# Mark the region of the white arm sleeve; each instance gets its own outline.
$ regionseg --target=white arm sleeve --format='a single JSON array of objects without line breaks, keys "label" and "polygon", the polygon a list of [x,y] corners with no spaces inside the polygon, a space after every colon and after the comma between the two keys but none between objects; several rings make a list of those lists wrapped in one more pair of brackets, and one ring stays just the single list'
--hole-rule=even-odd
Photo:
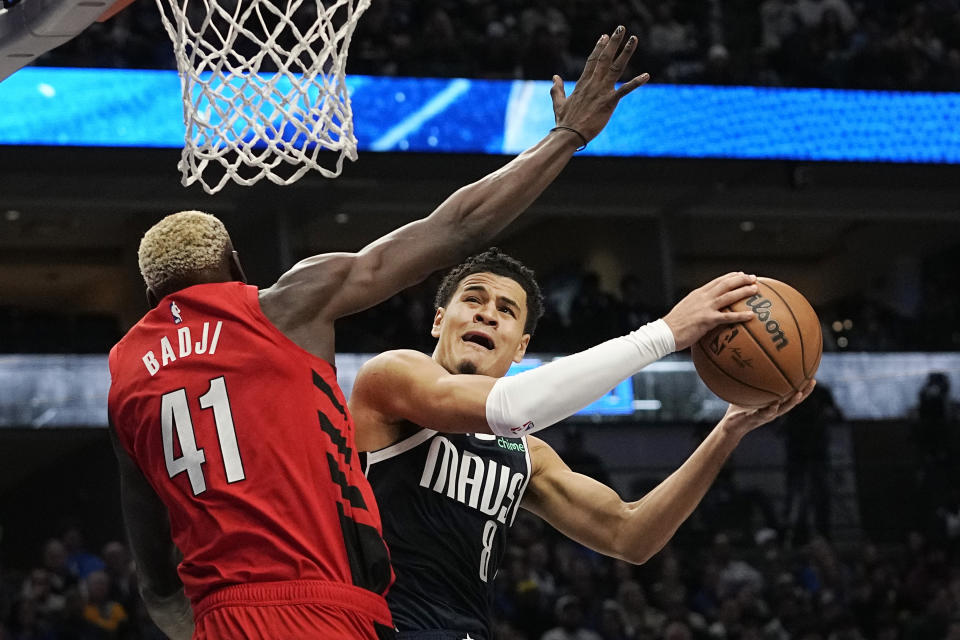
[{"label": "white arm sleeve", "polygon": [[549,426],[575,413],[601,397],[623,380],[676,349],[673,333],[661,318],[625,336],[609,340],[587,350],[559,359],[537,368],[513,376],[498,379],[488,395],[485,406],[487,422],[494,434],[511,437],[532,433]]}]

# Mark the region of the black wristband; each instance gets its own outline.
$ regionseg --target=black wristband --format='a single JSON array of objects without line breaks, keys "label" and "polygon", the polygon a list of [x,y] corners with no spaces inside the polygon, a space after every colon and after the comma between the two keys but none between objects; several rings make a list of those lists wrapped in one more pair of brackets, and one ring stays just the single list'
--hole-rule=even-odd
[{"label": "black wristband", "polygon": [[564,130],[572,132],[578,136],[582,140],[582,145],[575,150],[580,151],[587,147],[588,142],[584,135],[575,129],[570,127],[558,125],[551,129],[551,132],[559,130]]}]

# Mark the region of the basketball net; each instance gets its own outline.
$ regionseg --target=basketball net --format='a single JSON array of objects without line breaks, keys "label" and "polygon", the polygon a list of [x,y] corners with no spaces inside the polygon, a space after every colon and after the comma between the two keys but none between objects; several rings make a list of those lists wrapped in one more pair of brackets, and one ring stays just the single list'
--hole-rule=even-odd
[{"label": "basketball net", "polygon": [[356,161],[357,155],[350,100],[345,81],[347,54],[354,28],[371,0],[157,0],[165,29],[172,40],[183,91],[185,143],[179,166],[184,187],[199,182],[207,193],[214,194],[230,180],[247,187],[264,178],[278,185],[289,185],[313,169],[332,179],[341,174],[344,157]]}]

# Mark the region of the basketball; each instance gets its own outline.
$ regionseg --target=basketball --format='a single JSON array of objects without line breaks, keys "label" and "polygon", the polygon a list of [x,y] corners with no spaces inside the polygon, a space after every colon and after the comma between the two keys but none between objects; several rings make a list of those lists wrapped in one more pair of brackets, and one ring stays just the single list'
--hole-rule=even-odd
[{"label": "basketball", "polygon": [[785,283],[761,276],[758,280],[758,293],[733,305],[733,311],[752,311],[754,316],[750,321],[717,327],[692,346],[693,361],[700,377],[710,390],[727,402],[747,407],[761,406],[777,400],[784,400],[802,388],[805,383],[814,377],[820,362],[823,343],[820,322],[813,308],[803,295]]}]

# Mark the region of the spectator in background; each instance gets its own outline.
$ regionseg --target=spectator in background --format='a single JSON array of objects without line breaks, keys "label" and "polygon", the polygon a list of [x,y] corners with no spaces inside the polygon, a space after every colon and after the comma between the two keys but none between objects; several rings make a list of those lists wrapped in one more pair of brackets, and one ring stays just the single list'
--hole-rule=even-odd
[{"label": "spectator in background", "polygon": [[699,527],[706,527],[712,531],[721,531],[730,538],[730,542],[738,547],[756,542],[758,536],[771,529],[776,529],[778,525],[772,500],[759,488],[742,488],[737,481],[736,470],[731,464],[721,470],[716,481],[706,496],[696,515]]},{"label": "spectator in background", "polygon": [[818,84],[825,87],[845,87],[845,75],[850,56],[848,32],[843,29],[838,13],[831,9],[824,12],[820,24],[811,31],[814,54],[820,62],[820,76]]},{"label": "spectator in background", "polygon": [[637,582],[633,580],[627,580],[619,584],[616,597],[623,613],[628,631],[633,637],[644,638],[657,635],[666,621],[666,615],[661,611],[648,603],[643,587]]},{"label": "spectator in background", "polygon": [[951,432],[949,425],[951,417],[950,378],[943,372],[931,372],[927,377],[918,394],[916,438],[922,452],[925,456],[933,458],[943,455],[949,455],[952,449]]},{"label": "spectator in background", "polygon": [[831,468],[829,459],[830,437],[829,427],[842,419],[829,387],[819,383],[806,402],[795,411],[785,416],[782,422],[782,430],[786,440],[786,495],[784,503],[786,535],[786,543],[804,544],[814,532],[829,538],[831,532],[830,527],[831,494],[829,488]]},{"label": "spectator in background", "polygon": [[952,416],[949,378],[944,372],[934,372],[929,374],[918,394],[916,420],[913,426],[913,436],[922,462],[917,469],[917,488],[920,499],[918,516],[924,513],[932,513],[939,508],[948,507],[944,502],[949,500],[956,491],[960,490],[956,469],[956,446]]},{"label": "spectator in background", "polygon": [[84,580],[90,573],[104,568],[103,559],[85,549],[83,534],[77,525],[69,525],[65,531],[62,538],[67,554],[66,564],[71,574],[79,580]]},{"label": "spectator in background", "polygon": [[584,613],[582,601],[575,595],[566,595],[559,598],[556,603],[555,614],[557,626],[549,630],[541,636],[541,640],[603,640],[599,634],[584,627]]},{"label": "spectator in background", "polygon": [[799,15],[797,0],[764,0],[760,6],[762,34],[762,46],[765,51],[778,51],[784,39],[792,34],[802,25],[802,21],[795,20]]},{"label": "spectator in background", "polygon": [[487,23],[483,40],[481,46],[482,51],[479,58],[486,62],[480,73],[481,77],[492,79],[514,79],[522,77],[521,68],[518,62],[521,45],[516,30],[509,27],[503,22],[498,20],[493,20]]},{"label": "spectator in background", "polygon": [[595,272],[587,271],[582,276],[578,290],[572,300],[570,310],[570,334],[567,338],[568,343],[577,347],[573,350],[580,350],[588,348],[599,341],[609,339],[622,334],[618,333],[617,311],[618,303],[614,297],[601,288],[599,275]]},{"label": "spectator in background", "polygon": [[464,68],[466,62],[463,58],[464,51],[457,36],[457,30],[451,17],[441,4],[429,8],[427,14],[424,18],[419,36],[414,40],[416,49],[414,68],[415,75],[448,77],[458,75]]},{"label": "spectator in background", "polygon": [[[347,71],[354,74],[459,76],[489,78],[546,78],[576,64],[570,54],[581,49],[583,37],[620,23],[643,35],[638,46],[661,81],[774,85],[802,83],[853,88],[957,91],[960,87],[960,28],[955,17],[960,11],[955,0],[918,0],[914,2],[870,2],[843,0],[715,0],[706,3],[670,2],[654,5],[641,0],[576,2],[428,3],[422,6],[402,0],[375,2],[361,19],[352,41]],[[173,68],[173,57],[155,8],[148,3],[137,3],[104,24],[94,24],[79,37],[43,55],[39,63],[51,66],[104,66],[124,68]],[[561,44],[555,56],[539,59],[527,53],[535,41]],[[823,40],[825,26],[836,41],[828,50],[814,45],[804,58],[804,40]],[[780,53],[789,38],[789,56]],[[850,38],[849,49],[841,43]]]},{"label": "spectator in background", "polygon": [[[546,591],[532,565],[530,551],[516,545],[509,545],[504,560],[495,582],[495,596],[496,606],[502,618],[507,618],[516,633],[521,633],[528,638],[539,638],[552,624],[552,616],[553,594]],[[549,580],[553,582],[553,575],[548,572]]]},{"label": "spectator in background", "polygon": [[102,553],[104,562],[104,571],[109,578],[110,589],[109,598],[121,604],[131,617],[134,610],[139,604],[139,597],[137,589],[135,570],[130,556],[130,552],[124,544],[118,541],[110,541],[104,545]]},{"label": "spectator in background", "polygon": [[639,277],[633,274],[627,274],[620,279],[620,300],[617,310],[617,335],[630,331],[633,327],[642,326],[662,315],[654,311],[652,307],[648,304],[642,288],[642,283]]},{"label": "spectator in background", "polygon": [[663,634],[663,640],[693,640],[693,633],[690,626],[686,623],[682,621],[672,621],[665,627]]},{"label": "spectator in background", "polygon": [[522,34],[527,37],[532,36],[537,30],[542,29],[560,28],[569,31],[570,26],[564,13],[549,0],[535,0],[532,5],[522,10],[520,14],[519,23]]},{"label": "spectator in background", "polygon": [[10,624],[10,640],[56,640],[51,631],[49,623],[39,614],[36,603],[29,598],[23,597],[13,603]]},{"label": "spectator in background", "polygon": [[43,550],[43,567],[48,575],[50,591],[54,594],[62,597],[68,588],[76,585],[78,581],[76,576],[70,571],[66,546],[57,538],[51,538],[46,541]]},{"label": "spectator in background", "polygon": [[692,27],[679,21],[675,15],[674,5],[670,2],[662,2],[656,5],[656,17],[649,30],[648,41],[650,51],[654,54],[667,57],[683,54],[687,52],[695,46]]},{"label": "spectator in background", "polygon": [[960,640],[960,613],[954,613],[950,619],[948,624],[947,633],[944,640]]},{"label": "spectator in background", "polygon": [[843,33],[849,33],[856,27],[856,18],[852,10],[845,0],[797,0],[795,4],[796,11],[808,29],[814,29],[819,27],[827,13],[835,13]]},{"label": "spectator in background", "polygon": [[603,640],[631,640],[635,637],[628,630],[623,609],[617,601],[612,599],[605,599],[601,606],[600,618],[598,626],[600,634]]},{"label": "spectator in background", "polygon": [[601,457],[589,451],[585,443],[582,429],[574,425],[566,425],[564,429],[564,437],[562,446],[558,452],[566,464],[575,472],[592,478],[608,486],[613,487],[606,465]]},{"label": "spectator in background", "polygon": [[48,618],[53,619],[61,613],[65,605],[64,593],[66,589],[59,590],[54,587],[54,577],[49,570],[42,568],[34,568],[24,581],[21,591],[20,599],[29,603],[29,611],[19,613],[15,615],[25,615],[28,620],[34,617]]},{"label": "spectator in background", "polygon": [[122,605],[110,598],[110,585],[109,576],[101,570],[91,572],[86,578],[86,585],[88,601],[83,613],[83,617],[102,632],[104,638],[113,639],[120,636],[128,621],[128,614]]},{"label": "spectator in background", "polygon": [[735,599],[743,589],[749,589],[751,593],[761,592],[764,586],[763,577],[759,571],[740,556],[737,550],[731,545],[729,537],[724,533],[717,533],[714,538],[711,554],[717,563],[719,568],[717,579],[717,593],[721,602],[721,619],[723,616],[722,611],[725,601]]},{"label": "spectator in background", "polygon": [[65,595],[65,606],[61,616],[56,620],[52,634],[56,640],[105,640],[105,636],[101,630],[86,619],[84,615],[86,604],[85,598],[79,587],[75,586],[70,588]]},{"label": "spectator in background", "polygon": [[704,67],[698,39],[699,33],[695,26],[688,20],[681,20],[675,13],[676,6],[667,2],[657,5],[656,18],[648,33],[648,55],[658,77],[668,82],[684,82],[695,81],[697,76],[703,72]]}]

